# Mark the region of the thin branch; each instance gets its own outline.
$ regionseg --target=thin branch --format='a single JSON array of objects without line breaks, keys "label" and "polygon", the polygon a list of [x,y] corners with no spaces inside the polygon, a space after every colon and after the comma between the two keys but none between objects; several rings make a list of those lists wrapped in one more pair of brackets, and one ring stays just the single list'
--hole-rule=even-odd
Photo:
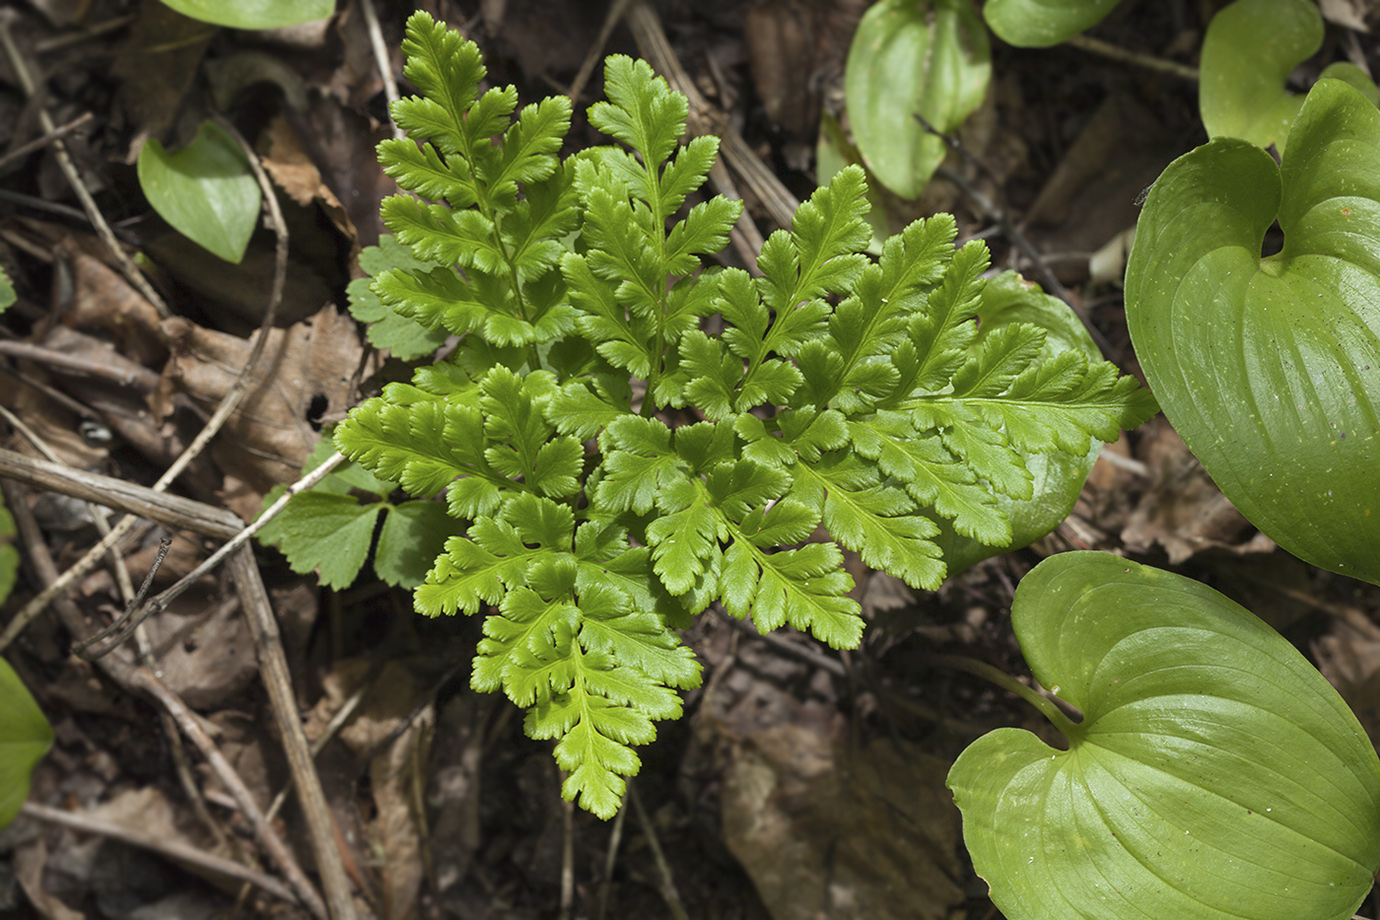
[{"label": "thin branch", "polygon": [[43,148],[91,122],[94,116],[91,112],[86,112],[77,118],[53,129],[38,137],[0,156],[0,169],[4,169],[10,164],[34,152]]},{"label": "thin branch", "polygon": [[112,366],[101,361],[28,343],[0,340],[0,354],[31,361],[80,375],[107,379],[121,386],[137,389],[142,393],[152,393],[160,381],[159,375],[142,367],[137,370]]},{"label": "thin branch", "polygon": [[[362,11],[372,51],[383,85],[384,92],[391,113],[392,104],[400,99],[399,92],[390,57],[383,37],[373,0],[359,0],[359,6]],[[404,132],[395,124],[391,127],[395,138],[404,137]]]},{"label": "thin branch", "polygon": [[169,839],[140,831],[86,814],[71,812],[28,802],[21,807],[21,813],[33,819],[69,828],[79,832],[110,838],[125,844],[146,849],[159,854],[170,860],[211,873],[242,881],[284,901],[301,904],[300,900],[291,889],[276,878],[229,860]]},{"label": "thin branch", "polygon": [[152,696],[173,718],[184,735],[193,742],[212,766],[241,811],[249,821],[260,845],[282,871],[298,900],[316,917],[327,920],[328,916],[325,904],[281,839],[258,808],[250,792],[190,711],[172,691],[145,667],[134,668],[131,677],[131,686]]},{"label": "thin branch", "polygon": [[1195,83],[1200,80],[1199,70],[1174,61],[1139,52],[1128,50],[1085,34],[1079,34],[1066,39],[1067,45],[1121,62],[1167,74]]}]

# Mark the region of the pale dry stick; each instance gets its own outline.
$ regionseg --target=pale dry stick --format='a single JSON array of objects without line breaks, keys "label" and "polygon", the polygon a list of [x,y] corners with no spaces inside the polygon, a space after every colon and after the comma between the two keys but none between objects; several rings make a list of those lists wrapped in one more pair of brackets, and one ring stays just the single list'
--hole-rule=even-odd
[{"label": "pale dry stick", "polygon": [[[25,423],[4,406],[0,406],[0,417],[4,419],[50,462],[61,463],[60,458],[44,440]],[[132,580],[123,558],[117,549],[111,548],[110,559],[115,572],[116,582],[127,602],[134,594]],[[106,509],[94,501],[85,501],[87,511],[98,531],[103,535],[109,532],[110,526],[106,518]],[[6,647],[13,638],[7,638],[8,628],[5,634],[0,634],[0,650]]]},{"label": "pale dry stick", "polygon": [[[164,491],[205,448],[229,418],[246,394],[253,379],[253,373],[266,347],[267,339],[280,304],[285,283],[288,245],[287,229],[270,183],[257,157],[232,124],[217,116],[217,120],[238,142],[258,180],[277,239],[270,301],[249,356],[229,392],[224,396],[209,420],[185,450],[173,462],[152,487],[156,491]],[[21,610],[17,616],[30,620],[59,594],[92,568],[112,545],[134,525],[136,518],[127,516],[72,566]],[[9,35],[0,23],[0,39]]]},{"label": "pale dry stick", "polygon": [[618,811],[612,828],[605,862],[604,877],[600,886],[599,898],[594,920],[605,920],[613,882],[612,878],[621,842],[626,817],[629,807],[626,800]]},{"label": "pale dry stick", "polygon": [[1079,34],[1066,39],[1065,43],[1073,47],[1119,61],[1181,78],[1191,82],[1198,82],[1200,78],[1199,71],[1192,67],[1144,53],[1128,50],[1085,34]]},{"label": "pale dry stick", "polygon": [[615,0],[610,6],[602,24],[599,34],[590,48],[576,75],[565,94],[571,99],[572,103],[577,103],[595,69],[612,32],[625,13],[630,0]]},{"label": "pale dry stick", "polygon": [[[257,519],[237,532],[235,536],[190,572],[143,605],[141,609],[130,608],[119,622],[130,621],[104,649],[87,654],[84,648],[73,649],[80,657],[96,658],[124,642],[133,631],[150,616],[161,612],[175,599],[195,584],[199,579],[213,570],[284,509],[292,497],[311,488],[323,479],[345,458],[340,452],[336,452],[319,466],[290,486],[285,493]],[[86,641],[99,641],[114,632],[113,625]],[[0,641],[0,650],[5,645]]]},{"label": "pale dry stick", "polygon": [[332,919],[337,920],[354,920],[356,913],[333,818],[310,752],[297,705],[279,628],[250,546],[244,543],[231,557],[229,566],[244,607],[251,637],[258,652],[260,669],[297,791],[298,802],[307,824],[308,833]]},{"label": "pale dry stick", "polygon": [[89,123],[94,117],[91,112],[86,112],[75,119],[57,127],[34,139],[0,156],[0,169],[36,151],[82,127]]},{"label": "pale dry stick", "polygon": [[[51,462],[59,462],[57,456],[41,437],[5,407],[0,406],[0,415],[23,436]],[[40,610],[35,610],[25,618],[25,610],[13,618],[0,635],[0,653],[11,644]],[[130,596],[134,594],[130,575],[117,548],[111,547],[110,554],[119,587]],[[85,502],[89,514],[98,529],[105,535],[111,531],[103,508],[94,501],[88,498]]]},{"label": "pale dry stick", "polygon": [[299,899],[292,890],[278,879],[235,862],[174,841],[85,814],[76,813],[29,802],[22,806],[21,813],[33,819],[66,827],[79,832],[113,839],[125,844],[149,850],[175,862],[211,873],[242,881],[286,902],[299,903]]},{"label": "pale dry stick", "polygon": [[562,860],[560,876],[560,889],[559,916],[564,920],[572,920],[573,916],[574,881],[574,825],[573,815],[575,806],[573,800],[564,799],[562,803]]},{"label": "pale dry stick", "polygon": [[[168,307],[120,244],[95,202],[62,140],[58,138],[51,141],[54,154],[60,168],[82,205],[88,219],[117,262],[127,279],[164,318],[171,315]],[[10,32],[11,14],[7,11],[0,11],[0,45],[26,98],[33,98],[37,88],[27,62],[19,51]],[[56,130],[56,125],[44,107],[38,107],[39,123],[45,132],[51,133]]]},{"label": "pale dry stick", "polygon": [[670,866],[666,859],[654,827],[643,806],[635,784],[630,778],[625,789],[631,800],[643,834],[647,841],[658,870],[660,892],[674,920],[688,920],[688,915],[677,889]]},{"label": "pale dry stick", "polygon": [[[259,657],[261,670],[308,827],[315,855],[335,920],[352,920],[355,912],[328,808],[303,732],[277,625],[249,546],[242,544],[231,560],[231,568]],[[244,527],[234,513],[108,477],[29,458],[0,448],[0,486],[8,486],[9,480],[77,497],[99,497],[107,506],[146,518],[172,528],[193,530],[220,539],[234,538]],[[60,595],[54,601],[69,631],[77,638],[85,635],[84,616]],[[117,652],[96,661],[123,685],[129,686],[132,667]],[[36,531],[20,538],[35,547],[42,539]],[[57,572],[44,570],[43,581],[56,580]]]},{"label": "pale dry stick", "polygon": [[[17,483],[7,478],[0,478],[0,490],[15,519],[20,539],[40,584],[58,578],[58,572],[41,533]],[[96,662],[116,684],[133,694],[139,682],[137,671],[152,676],[146,669],[136,667],[122,649]],[[86,633],[85,615],[70,599],[61,595],[55,598],[53,605],[64,625],[73,636],[79,638]],[[182,717],[177,719],[178,727],[194,729],[206,743],[214,745],[200,726],[194,713],[182,706],[176,695],[164,687],[161,696],[155,698],[161,712],[171,712],[165,704],[171,702],[179,706]],[[227,789],[244,788],[244,784],[223,757],[208,757],[208,763]],[[275,852],[287,856],[288,866],[297,866],[262,816],[256,824],[251,813],[247,812],[246,817],[258,828],[265,830],[271,835],[268,841],[259,841],[271,855]],[[250,799],[247,803],[254,814],[258,811]],[[165,499],[171,496],[158,496]]]},{"label": "pale dry stick", "polygon": [[131,686],[153,697],[176,721],[180,730],[196,745],[206,759],[214,768],[241,811],[249,821],[259,843],[279,867],[300,903],[321,920],[329,920],[326,906],[283,842],[258,808],[250,792],[190,711],[172,691],[146,668],[138,666],[131,673]]},{"label": "pale dry stick", "polygon": [[115,368],[96,360],[29,343],[0,340],[0,354],[31,361],[80,375],[105,379],[124,387],[138,390],[143,393],[152,393],[160,381],[159,375],[142,368],[143,373],[127,368]]},{"label": "pale dry stick", "polygon": [[[393,103],[398,101],[400,97],[396,79],[392,69],[391,60],[385,44],[373,0],[360,0],[359,6],[362,11],[372,51],[383,85],[385,97],[389,104],[390,112]],[[391,127],[395,138],[402,138],[405,133],[395,124]]]}]

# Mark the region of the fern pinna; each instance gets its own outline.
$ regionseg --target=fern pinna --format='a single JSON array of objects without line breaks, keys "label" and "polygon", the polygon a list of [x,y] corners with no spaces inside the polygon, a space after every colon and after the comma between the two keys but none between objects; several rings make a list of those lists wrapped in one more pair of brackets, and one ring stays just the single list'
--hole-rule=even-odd
[{"label": "fern pinna", "polygon": [[488,611],[471,679],[476,690],[500,690],[527,711],[527,734],[553,740],[567,795],[602,817],[613,814],[657,721],[681,714],[680,690],[698,685],[701,670],[676,632],[713,603],[767,631],[788,623],[837,648],[857,646],[864,626],[841,549],[917,588],[934,589],[946,575],[939,525],[994,547],[1012,539],[1006,505],[1034,493],[1026,458],[1046,451],[1086,456],[1092,439],[1110,441],[1151,414],[1155,404],[1130,378],[1072,348],[1049,354],[1043,328],[1016,323],[980,336],[977,324],[989,254],[979,241],[954,249],[955,223],[947,214],[914,223],[869,260],[864,173],[845,168],[800,207],[790,230],[772,233],[758,259],[761,277],[700,262],[724,247],[742,203],[715,197],[684,207],[705,180],[718,149],[714,137],[682,143],[688,105],[642,62],[615,55],[605,65],[606,100],[589,109],[589,122],[617,143],[557,158],[572,110],[563,96],[517,110],[514,88],[478,90],[486,74],[477,47],[418,12],[408,22],[406,75],[423,95],[395,103],[393,116],[410,137],[380,144],[380,161],[402,190],[381,206],[394,240],[368,288],[376,319],[391,307],[396,341],[436,343],[448,333],[459,337],[452,352],[358,407],[335,431],[336,447],[368,471],[418,497],[443,496],[454,530],[414,595],[416,610],[429,615]]}]

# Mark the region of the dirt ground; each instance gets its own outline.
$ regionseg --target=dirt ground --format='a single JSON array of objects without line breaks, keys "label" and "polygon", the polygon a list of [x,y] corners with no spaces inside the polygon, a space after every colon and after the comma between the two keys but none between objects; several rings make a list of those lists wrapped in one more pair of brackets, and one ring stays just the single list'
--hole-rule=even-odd
[{"label": "dirt ground", "polygon": [[[306,917],[283,859],[312,887],[340,869],[359,916],[517,920],[552,917],[987,920],[999,916],[967,860],[945,772],[966,743],[1003,724],[1049,733],[1035,713],[972,677],[936,664],[933,653],[967,654],[1026,676],[1008,619],[1014,585],[1044,556],[1071,548],[1105,549],[1206,581],[1282,630],[1337,684],[1373,737],[1380,737],[1380,593],[1284,555],[1231,508],[1161,416],[1105,449],[1070,519],[1034,546],[986,561],[925,594],[850,561],[869,626],[861,649],[839,655],[790,630],[769,637],[711,610],[686,635],[706,669],[705,686],[686,695],[686,719],[662,725],[622,814],[606,823],[563,803],[549,745],[525,738],[520,715],[505,699],[468,689],[480,618],[426,619],[412,614],[408,594],[364,577],[346,590],[327,591],[269,547],[252,551],[281,641],[281,674],[267,674],[264,623],[252,614],[244,566],[215,569],[109,658],[93,663],[74,653],[77,642],[123,608],[119,570],[105,562],[81,577],[4,651],[56,730],[56,745],[34,774],[30,803],[90,819],[80,828],[28,811],[0,834],[0,918],[160,920],[241,916]],[[294,481],[320,430],[398,373],[344,309],[360,249],[379,240],[378,201],[394,190],[373,152],[391,128],[364,2],[372,2],[392,72],[400,76],[403,21],[421,7],[480,44],[494,84],[516,83],[524,103],[565,90],[600,50],[647,56],[662,37],[685,76],[776,184],[754,182],[751,164],[730,163],[759,231],[776,230],[781,193],[801,199],[812,191],[821,111],[841,116],[844,56],[866,0],[668,0],[611,4],[596,0],[344,0],[326,22],[260,34],[219,29],[175,15],[156,0],[14,0],[0,7],[0,260],[20,295],[0,323],[0,446],[36,459],[40,439],[65,466],[149,488],[194,438],[238,377],[271,293],[276,234],[260,226],[238,266],[214,258],[162,223],[141,194],[134,160],[149,137],[176,149],[218,111],[257,152],[280,201],[290,240],[286,288],[269,343],[268,383],[177,479],[171,491],[223,516],[176,529],[154,590],[195,569],[275,485]],[[1135,222],[1139,195],[1170,160],[1204,141],[1193,81],[1153,62],[1191,68],[1215,0],[1127,0],[1091,34],[1120,55],[1079,44],[1024,51],[993,42],[993,84],[986,103],[957,134],[961,148],[917,203],[888,200],[898,220],[942,210],[958,215],[961,239],[985,238],[997,267],[1057,281],[1105,340],[1108,358],[1137,374],[1122,312],[1117,241]],[[99,538],[82,492],[60,476],[45,485],[6,479],[5,500],[20,522],[21,574],[0,629]],[[285,704],[314,744],[319,809],[289,804],[265,819],[286,852],[267,851],[245,803],[261,814],[304,767],[289,762]],[[1330,60],[1377,61],[1373,36],[1331,23],[1323,50],[1294,76],[1305,87]],[[116,544],[135,586],[150,569],[166,529],[142,520]],[[127,273],[95,228],[51,140],[7,156],[48,133],[45,117],[61,134],[80,186],[135,269]],[[233,860],[264,886],[151,851],[137,834]],[[582,111],[602,94],[597,66],[580,95],[567,153],[598,140]],[[142,676],[152,664],[191,728],[180,728]],[[323,832],[335,870],[318,864]]]}]

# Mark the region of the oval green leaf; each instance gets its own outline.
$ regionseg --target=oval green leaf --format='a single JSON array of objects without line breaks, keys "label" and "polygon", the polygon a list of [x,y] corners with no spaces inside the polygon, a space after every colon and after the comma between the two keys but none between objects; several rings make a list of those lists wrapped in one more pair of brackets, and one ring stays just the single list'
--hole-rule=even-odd
[{"label": "oval green leaf", "polygon": [[917,113],[939,132],[952,132],[982,103],[991,77],[990,48],[985,28],[968,0],[881,0],[864,14],[850,47],[845,74],[846,105],[856,144],[875,177],[902,198],[916,198],[947,154],[943,140],[931,133],[914,117]]},{"label": "oval green leaf", "polygon": [[7,825],[18,813],[28,795],[30,775],[34,766],[47,752],[53,740],[52,730],[33,698],[6,661],[0,658],[0,827]]},{"label": "oval green leaf", "polygon": [[137,170],[141,188],[154,210],[179,232],[222,259],[236,264],[241,260],[258,219],[261,203],[261,191],[238,144],[224,129],[209,121],[201,125],[193,142],[175,154],[169,154],[158,140],[151,138],[145,143],[138,157]]},{"label": "oval green leaf", "polygon": [[1121,0],[990,0],[982,11],[988,25],[996,35],[1009,44],[1021,47],[1047,47],[1061,42],[1092,27],[1103,19]]},{"label": "oval green leaf", "polygon": [[259,30],[287,27],[326,18],[334,14],[336,0],[162,0],[166,5],[181,14],[202,21],[231,28]]},{"label": "oval green leaf", "polygon": [[[1008,546],[992,547],[956,533],[947,519],[936,519],[942,533],[935,539],[942,550],[949,578],[984,559],[1022,548],[1052,532],[1071,512],[1100,451],[1102,442],[1093,439],[1088,453],[1080,457],[1061,452],[1039,454],[1022,452],[1023,459],[1034,478],[1032,498],[1020,501],[998,493],[997,505],[1011,522],[1012,538]],[[984,286],[978,311],[979,337],[972,347],[976,348],[994,331],[1016,322],[1036,326],[1047,331],[1042,356],[1048,360],[1067,350],[1079,350],[1095,363],[1104,360],[1101,353],[1070,306],[1009,270],[989,280]]]},{"label": "oval green leaf", "polygon": [[[1233,138],[1218,138],[1170,164],[1151,191],[1140,219],[1125,281],[1129,331],[1146,376],[1165,413],[1224,493],[1256,527],[1306,562],[1380,584],[1380,476],[1375,473],[1380,440],[1380,113],[1356,90],[1336,80],[1323,80],[1314,87],[1295,122],[1281,168],[1262,149]],[[1281,253],[1261,258],[1262,237],[1277,217],[1285,239]]]},{"label": "oval green leaf", "polygon": [[1081,724],[1064,723],[1069,750],[1056,750],[1026,731],[1002,728],[977,740],[957,760],[947,780],[963,813],[965,839],[978,874],[989,882],[993,901],[1009,920],[1124,920],[1130,916],[1190,920],[1345,920],[1369,893],[1380,856],[1380,759],[1353,715],[1332,688],[1288,642],[1243,608],[1198,582],[1102,553],[1078,552],[1049,557],[1024,578],[1015,595],[1012,624],[1035,677],[1085,714]]}]

